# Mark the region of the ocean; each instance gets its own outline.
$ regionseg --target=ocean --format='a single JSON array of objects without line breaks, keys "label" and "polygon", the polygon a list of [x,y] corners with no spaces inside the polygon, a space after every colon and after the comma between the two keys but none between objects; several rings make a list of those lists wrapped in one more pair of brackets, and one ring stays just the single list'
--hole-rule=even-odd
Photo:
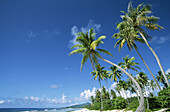
[{"label": "ocean", "polygon": [[0,108],[0,112],[68,112],[78,110],[80,110],[80,108],[55,108],[57,109],[53,108]]}]

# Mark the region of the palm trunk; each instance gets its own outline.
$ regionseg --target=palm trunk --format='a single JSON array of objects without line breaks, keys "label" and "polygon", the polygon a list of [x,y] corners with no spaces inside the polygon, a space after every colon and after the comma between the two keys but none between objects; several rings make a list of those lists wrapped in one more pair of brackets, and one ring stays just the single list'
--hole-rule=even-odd
[{"label": "palm trunk", "polygon": [[[134,86],[135,87],[133,87],[136,93],[138,101],[139,101],[139,97],[135,84],[132,82]],[[129,69],[128,69],[130,74],[132,75]]]},{"label": "palm trunk", "polygon": [[93,70],[95,70],[91,57],[89,52],[89,58],[93,68]]},{"label": "palm trunk", "polygon": [[136,112],[145,112],[144,98],[144,96],[142,90],[140,86],[134,78],[125,70],[116,64],[111,62],[111,61],[101,58],[103,57],[98,56],[100,59],[114,66],[115,66],[126,74],[132,81],[133,82],[134,82],[137,87],[139,91],[140,96],[140,100],[138,108],[137,108]]},{"label": "palm trunk", "polygon": [[144,40],[146,44],[152,52],[155,57],[160,68],[165,79],[168,86],[169,88],[170,86],[170,84],[167,78],[162,66],[160,61],[157,55],[153,49],[151,47],[147,41],[145,37],[140,31],[139,29],[139,32],[141,36]]},{"label": "palm trunk", "polygon": [[140,54],[137,49],[135,49],[138,54],[145,65],[149,71],[157,85],[160,91],[161,89],[161,88],[159,84],[158,83],[158,82],[155,77],[146,63],[143,58]]},{"label": "palm trunk", "polygon": [[102,92],[101,84],[100,80],[99,80],[101,92],[100,95],[101,93],[101,110],[100,111],[104,110],[103,109],[103,105]]}]

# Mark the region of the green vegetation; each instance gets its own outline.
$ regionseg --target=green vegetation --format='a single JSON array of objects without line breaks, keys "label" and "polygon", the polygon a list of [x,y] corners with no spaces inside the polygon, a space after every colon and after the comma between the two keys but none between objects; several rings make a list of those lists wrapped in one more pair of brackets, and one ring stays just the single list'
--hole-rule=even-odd
[{"label": "green vegetation", "polygon": [[[77,37],[76,40],[79,44],[73,46],[72,49],[74,49],[69,55],[80,53],[83,57],[81,63],[81,71],[83,66],[88,59],[90,60],[93,70],[91,73],[95,80],[97,79],[100,85],[101,91],[97,90],[95,96],[91,96],[91,104],[85,107],[89,108],[87,109],[98,110],[122,109],[124,108],[136,111],[137,112],[149,112],[154,109],[159,108],[169,108],[170,102],[170,86],[169,82],[170,76],[169,72],[166,76],[159,59],[157,55],[148,42],[151,37],[147,34],[144,28],[148,29],[153,30],[163,29],[164,28],[157,24],[159,18],[151,15],[151,5],[145,4],[139,4],[136,9],[132,6],[132,2],[128,3],[128,8],[127,12],[121,11],[124,15],[122,15],[122,22],[117,24],[117,29],[120,31],[112,36],[116,39],[120,39],[116,42],[115,47],[119,44],[119,52],[123,47],[126,42],[127,46],[130,51],[134,48],[137,53],[150,73],[154,80],[148,80],[148,74],[141,72],[137,72],[140,70],[139,63],[135,62],[135,57],[129,57],[128,55],[123,58],[123,62],[117,64],[108,60],[103,58],[103,56],[99,53],[104,53],[112,56],[112,54],[106,50],[97,47],[101,44],[105,42],[101,41],[107,37],[105,36],[100,36],[99,38],[95,38],[95,34],[93,28],[86,32],[87,33],[81,32],[77,33]],[[142,56],[139,52],[136,42],[145,43],[151,51],[155,57],[160,69],[156,78],[155,77],[146,63]],[[115,89],[121,96],[117,97],[114,90],[109,91],[107,83],[108,79],[111,79],[111,81],[116,81],[117,85]],[[111,65],[110,70],[103,70],[106,68],[101,66],[99,62],[99,59]],[[127,98],[126,91],[128,90],[132,93],[136,93],[138,97]],[[150,92],[148,96],[147,91],[157,89],[158,87],[160,91],[157,96]],[[121,80],[123,73],[128,76],[128,80]],[[101,81],[105,80],[107,87],[107,91],[104,85],[102,88]],[[158,81],[164,85],[163,90],[162,91]],[[121,95],[120,92],[123,92],[126,98],[125,100]],[[134,76],[130,71],[133,70]]]},{"label": "green vegetation", "polygon": [[[139,105],[139,103],[137,99],[137,97],[134,97],[128,98],[129,104],[128,106],[127,100],[120,96],[117,97],[114,91],[115,90],[111,90],[110,92],[107,93],[105,88],[103,85],[102,90],[103,106],[103,110],[121,109],[125,109],[126,108],[127,110],[131,110],[135,111]],[[165,88],[159,92],[157,98],[156,96],[152,97],[149,97],[148,100],[149,104],[153,104],[149,106],[151,108],[147,109],[146,108],[146,112],[150,112],[154,111],[159,110],[162,108],[170,108],[170,88]],[[96,92],[96,96],[92,98],[91,99],[92,103],[88,105],[84,106],[84,107],[89,109],[90,110],[100,110],[101,106],[100,97],[100,92],[98,89]],[[147,107],[147,99],[145,96],[145,107]],[[109,96],[110,96],[111,97],[107,97]]]}]

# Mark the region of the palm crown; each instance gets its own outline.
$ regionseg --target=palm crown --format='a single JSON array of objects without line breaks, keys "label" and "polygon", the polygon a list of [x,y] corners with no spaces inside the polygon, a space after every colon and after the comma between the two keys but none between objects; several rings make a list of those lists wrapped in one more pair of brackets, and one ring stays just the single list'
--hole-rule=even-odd
[{"label": "palm crown", "polygon": [[93,69],[95,69],[94,66],[95,65],[99,64],[98,63],[98,61],[97,57],[101,57],[102,56],[98,53],[101,52],[102,52],[112,56],[113,55],[109,52],[103,49],[97,48],[101,43],[105,43],[101,40],[106,38],[106,36],[101,36],[97,39],[95,39],[95,36],[94,29],[90,29],[90,31],[88,32],[86,32],[86,34],[82,32],[78,33],[77,34],[76,42],[80,43],[79,44],[72,46],[72,50],[74,48],[78,48],[74,50],[68,55],[71,55],[77,53],[81,53],[83,56],[83,58],[81,62],[81,71],[84,64],[88,59],[89,58],[92,65]]}]

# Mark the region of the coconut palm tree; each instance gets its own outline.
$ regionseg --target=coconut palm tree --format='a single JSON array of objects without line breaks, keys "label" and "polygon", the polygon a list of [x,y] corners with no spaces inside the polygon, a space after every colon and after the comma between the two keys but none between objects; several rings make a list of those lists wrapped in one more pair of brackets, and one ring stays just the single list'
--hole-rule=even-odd
[{"label": "coconut palm tree", "polygon": [[[128,86],[128,90],[132,93],[136,93],[138,101],[140,101],[140,100],[137,89],[136,88],[133,82],[132,82],[129,78],[127,82]],[[137,78],[135,77],[134,77],[135,79]]]},{"label": "coconut palm tree", "polygon": [[136,44],[135,41],[142,42],[142,43],[144,42],[143,39],[137,37],[140,37],[137,34],[139,33],[136,31],[134,31],[133,27],[130,27],[132,26],[128,23],[126,22],[122,22],[117,25],[117,29],[119,29],[119,33],[116,33],[112,36],[116,39],[120,39],[116,42],[115,47],[118,45],[119,45],[119,51],[121,50],[125,43],[127,43],[127,45],[130,51],[134,48],[137,53],[140,57],[143,62],[149,71],[152,76],[154,80],[157,84],[158,87],[161,91],[161,88],[158,83],[155,77],[148,66],[139,52]]},{"label": "coconut palm tree", "polygon": [[159,71],[157,76],[156,77],[159,82],[163,84],[166,89],[168,87],[167,83],[166,83],[162,73],[163,72]]},{"label": "coconut palm tree", "polygon": [[129,103],[128,98],[126,94],[126,92],[128,89],[128,87],[127,82],[120,80],[119,81],[117,84],[117,86],[121,89],[124,94],[127,101],[129,107]]},{"label": "coconut palm tree", "polygon": [[145,43],[151,51],[155,57],[158,64],[162,72],[166,82],[169,88],[170,84],[166,76],[165,72],[157,55],[148,42],[148,39],[152,38],[147,34],[143,28],[144,27],[150,30],[156,30],[163,29],[163,27],[161,27],[161,26],[157,24],[159,19],[159,17],[156,17],[152,15],[150,16],[151,12],[152,13],[151,9],[151,5],[146,4],[148,5],[140,4],[136,7],[138,8],[133,8],[132,3],[131,1],[128,5],[128,9],[127,12],[123,11],[120,11],[125,14],[121,16],[123,20],[124,23],[126,23],[130,24],[133,30],[137,31],[144,41]]},{"label": "coconut palm tree", "polygon": [[116,94],[114,90],[111,90],[111,93],[112,99],[116,98]]},{"label": "coconut palm tree", "polygon": [[146,93],[150,90],[148,89],[149,83],[148,84],[149,80],[147,76],[148,75],[143,72],[140,72],[138,75],[137,79],[143,89],[143,91],[146,95],[147,105],[147,109],[149,109],[148,95],[147,94],[149,93]]},{"label": "coconut palm tree", "polygon": [[102,65],[99,64],[97,65],[96,66],[96,70],[95,70],[91,72],[92,76],[94,76],[94,80],[98,79],[100,85],[101,93],[101,110],[103,110],[103,105],[102,92],[101,82],[104,78],[106,74],[105,75],[106,70],[102,70],[105,68],[100,66]]},{"label": "coconut palm tree", "polygon": [[139,91],[140,95],[141,98],[139,104],[140,102],[140,104],[136,111],[141,112],[145,111],[144,104],[144,98],[141,87],[140,86],[136,80],[125,70],[116,64],[106,59],[102,58],[102,56],[98,53],[100,52],[108,54],[112,56],[111,53],[103,49],[98,48],[98,47],[101,43],[105,43],[101,40],[106,38],[106,36],[102,36],[95,40],[94,38],[95,34],[92,28],[90,31],[85,34],[82,32],[81,32],[77,34],[77,38],[76,41],[80,43],[78,44],[73,46],[72,48],[78,48],[74,50],[68,55],[70,55],[74,54],[79,53],[83,55],[83,58],[81,62],[81,71],[84,64],[88,59],[89,58],[92,65],[93,69],[95,69],[94,66],[95,65],[98,63],[98,58],[114,66],[115,66],[123,72],[129,77],[130,77],[137,87]]},{"label": "coconut palm tree", "polygon": [[[128,70],[131,75],[132,75],[130,69],[132,69],[132,70],[137,72],[138,70],[136,69],[140,69],[140,67],[136,66],[140,64],[135,62],[134,63],[135,57],[131,57],[130,59],[128,54],[124,59],[123,57],[124,62],[120,62],[119,65],[126,70]],[[138,100],[139,102],[139,98],[137,90],[134,83],[133,83],[130,79],[129,84],[133,84],[128,86],[131,88],[131,92],[133,92],[133,90],[136,92]]]},{"label": "coconut palm tree", "polygon": [[111,66],[109,71],[107,71],[109,74],[108,73],[109,79],[110,77],[112,82],[113,80],[117,82],[119,78],[119,80],[120,80],[122,76],[121,71],[115,66]]}]

